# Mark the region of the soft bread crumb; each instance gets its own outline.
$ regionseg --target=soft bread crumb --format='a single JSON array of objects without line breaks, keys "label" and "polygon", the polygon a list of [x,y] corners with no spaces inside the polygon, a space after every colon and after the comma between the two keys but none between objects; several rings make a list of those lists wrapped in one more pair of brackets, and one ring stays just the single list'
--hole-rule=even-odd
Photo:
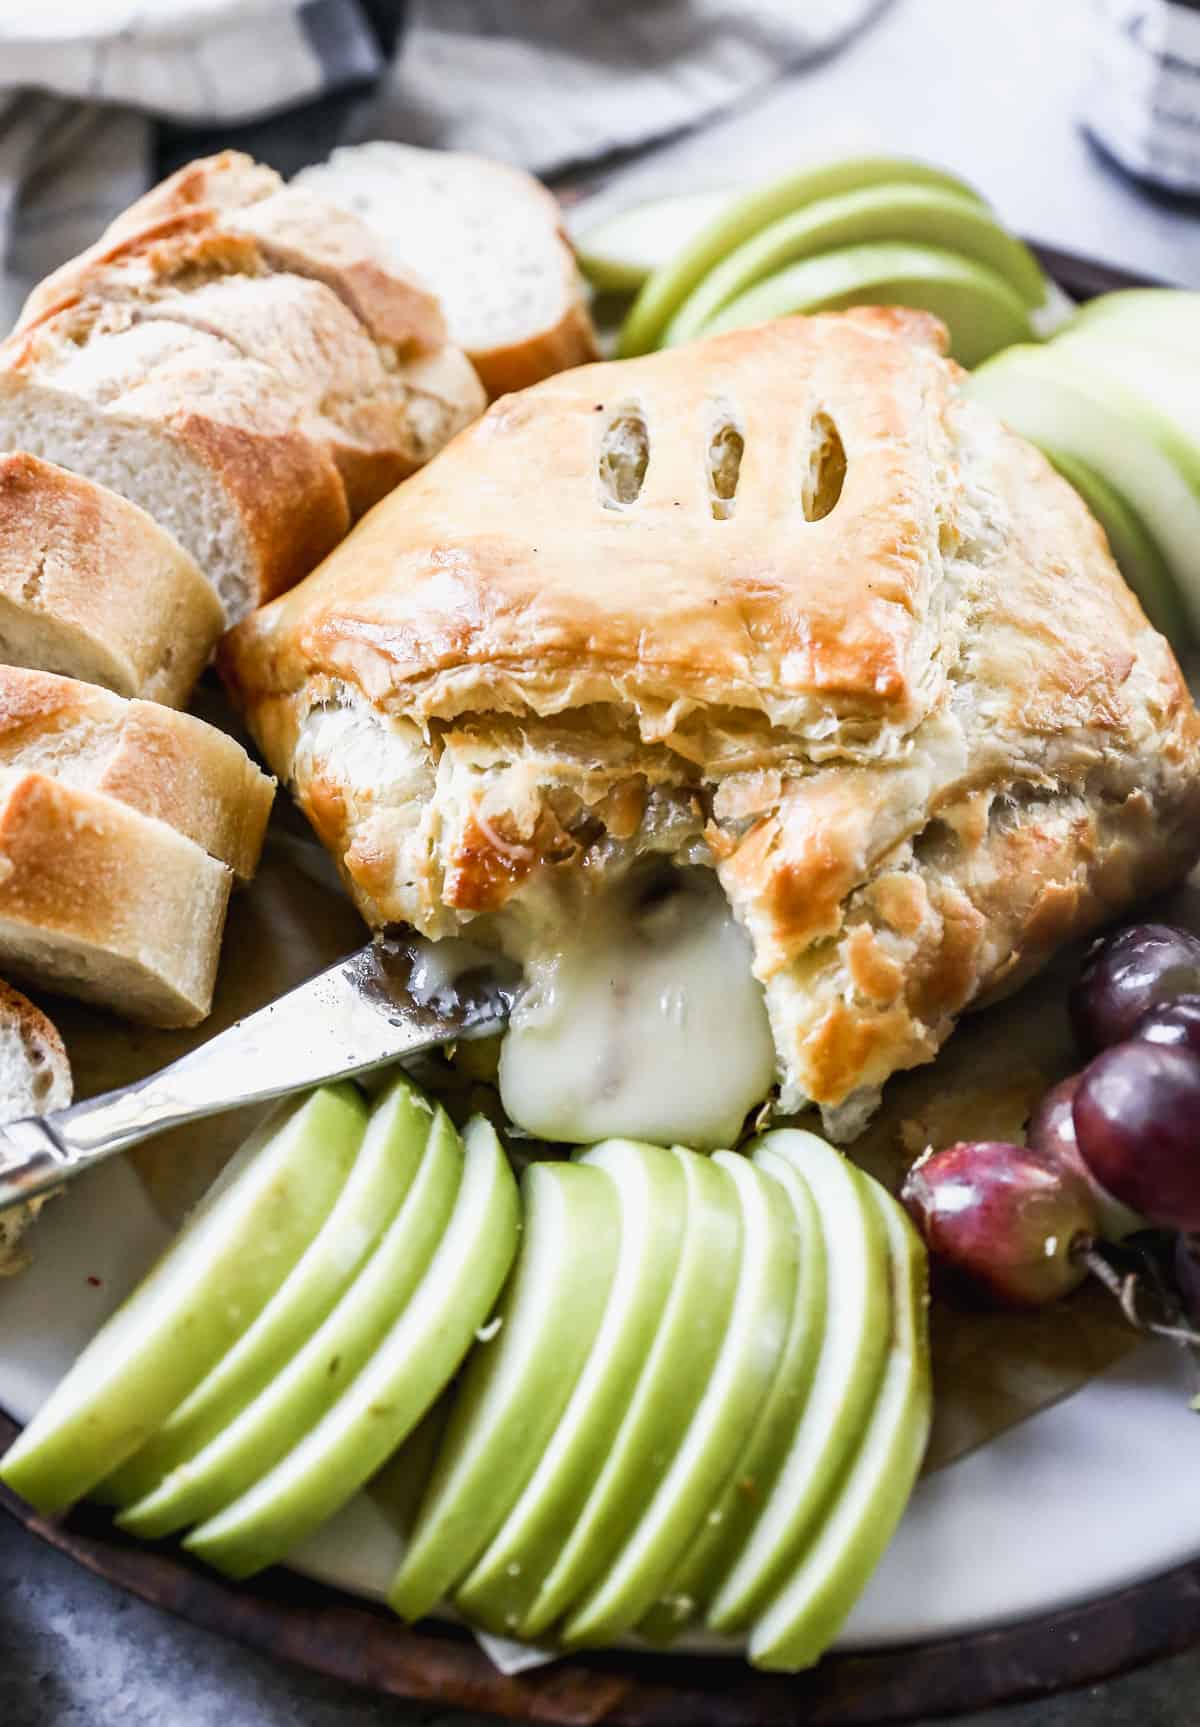
[{"label": "soft bread crumb", "polygon": [[444,309],[450,342],[467,351],[493,397],[597,357],[596,336],[585,306],[583,286],[552,195],[531,176],[518,169],[466,153],[436,151],[381,141],[336,150],[328,162],[303,170],[292,184],[358,215],[382,237],[394,264],[420,277],[437,295]]},{"label": "soft bread crumb", "polygon": [[[0,1124],[65,1107],[72,1099],[72,1080],[68,1060],[59,1034],[49,1020],[26,998],[6,984],[0,983]],[[0,1277],[13,1275],[27,1266],[29,1256],[24,1236],[46,1200],[42,1198],[0,1213]]]}]

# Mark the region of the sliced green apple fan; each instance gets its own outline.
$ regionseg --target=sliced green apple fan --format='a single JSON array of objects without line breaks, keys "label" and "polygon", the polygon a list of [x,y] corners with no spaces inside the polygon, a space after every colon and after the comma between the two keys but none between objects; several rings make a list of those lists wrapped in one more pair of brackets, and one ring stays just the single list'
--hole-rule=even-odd
[{"label": "sliced green apple fan", "polygon": [[95,1338],[5,1459],[0,1476],[41,1509],[62,1509],[99,1485],[130,1532],[151,1537],[190,1527],[186,1547],[234,1578],[281,1560],[367,1484],[408,1538],[388,1599],[405,1618],[421,1617],[448,1600],[476,1626],[557,1649],[640,1636],[656,1644],[693,1629],[737,1638],[760,1666],[808,1665],[835,1636],[896,1525],[919,1468],[930,1412],[922,1249],[897,1203],[822,1141],[795,1131],[767,1134],[743,1156],[608,1140],[567,1160],[531,1162],[518,1187],[494,1129],[477,1116],[460,1137],[444,1114],[402,1077],[368,1107],[351,1086],[318,1091],[253,1139],[147,1278]]},{"label": "sliced green apple fan", "polygon": [[808,166],[742,194],[686,194],[623,212],[581,235],[581,261],[602,289],[641,286],[617,340],[622,357],[781,316],[868,303],[901,303],[930,310],[948,322],[954,355],[971,365],[1008,344],[1034,339],[1031,315],[1047,299],[1047,281],[1030,251],[998,221],[972,187],[939,168],[902,158],[862,157]]}]

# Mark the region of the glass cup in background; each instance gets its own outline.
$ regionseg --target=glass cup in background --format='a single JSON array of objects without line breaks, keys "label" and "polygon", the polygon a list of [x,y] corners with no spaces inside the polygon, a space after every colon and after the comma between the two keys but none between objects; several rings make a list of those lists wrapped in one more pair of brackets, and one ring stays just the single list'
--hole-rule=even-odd
[{"label": "glass cup in background", "polygon": [[1083,124],[1101,148],[1130,173],[1159,187],[1200,199],[1200,0],[1093,0],[1093,15],[1088,27],[1089,67],[1084,92]]}]

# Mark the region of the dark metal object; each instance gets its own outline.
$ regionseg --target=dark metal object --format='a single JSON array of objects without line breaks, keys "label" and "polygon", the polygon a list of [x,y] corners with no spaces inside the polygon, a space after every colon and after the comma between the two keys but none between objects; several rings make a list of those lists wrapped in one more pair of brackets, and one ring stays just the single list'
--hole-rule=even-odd
[{"label": "dark metal object", "polygon": [[1028,241],[1029,245],[1047,273],[1071,297],[1080,301],[1091,299],[1101,294],[1130,289],[1171,286],[1175,285],[1120,267],[1076,255],[1037,241]]}]

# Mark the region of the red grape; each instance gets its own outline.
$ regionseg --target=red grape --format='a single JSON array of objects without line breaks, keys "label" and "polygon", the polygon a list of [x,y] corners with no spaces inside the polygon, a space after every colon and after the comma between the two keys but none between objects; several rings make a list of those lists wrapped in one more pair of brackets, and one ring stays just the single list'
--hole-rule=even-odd
[{"label": "red grape", "polygon": [[1079,1151],[1092,1174],[1108,1192],[1159,1227],[1200,1230],[1200,1058],[1187,1049],[1133,1040],[1103,1052],[1083,1072],[1075,1096],[1073,1113]]},{"label": "red grape", "polygon": [[1105,1190],[1093,1174],[1079,1151],[1074,1122],[1074,1101],[1081,1075],[1072,1075],[1048,1090],[1030,1121],[1027,1136],[1028,1145],[1067,1168],[1088,1186],[1097,1214],[1100,1236],[1111,1241],[1118,1241],[1146,1226],[1145,1221]]},{"label": "red grape", "polygon": [[1027,1133],[1027,1142],[1030,1147],[1077,1170],[1082,1163],[1078,1153],[1073,1120],[1073,1103],[1080,1076],[1072,1075],[1047,1090],[1030,1120]]},{"label": "red grape", "polygon": [[1188,994],[1160,1004],[1150,1009],[1138,1022],[1132,1035],[1135,1039],[1161,1045],[1189,1048],[1194,1054],[1200,1055],[1200,995]]},{"label": "red grape", "polygon": [[901,1196],[935,1258],[976,1292],[1001,1305],[1031,1307],[1056,1300],[1078,1286],[1087,1272],[1080,1252],[1095,1236],[1098,1221],[1087,1186],[1076,1176],[1039,1150],[996,1142],[962,1142],[923,1156],[910,1171]]},{"label": "red grape", "polygon": [[1108,1048],[1132,1035],[1139,1020],[1152,1006],[1181,995],[1200,992],[1200,939],[1184,930],[1161,924],[1133,925],[1095,942],[1089,952],[1068,1003],[1076,1038],[1086,1055]]}]

